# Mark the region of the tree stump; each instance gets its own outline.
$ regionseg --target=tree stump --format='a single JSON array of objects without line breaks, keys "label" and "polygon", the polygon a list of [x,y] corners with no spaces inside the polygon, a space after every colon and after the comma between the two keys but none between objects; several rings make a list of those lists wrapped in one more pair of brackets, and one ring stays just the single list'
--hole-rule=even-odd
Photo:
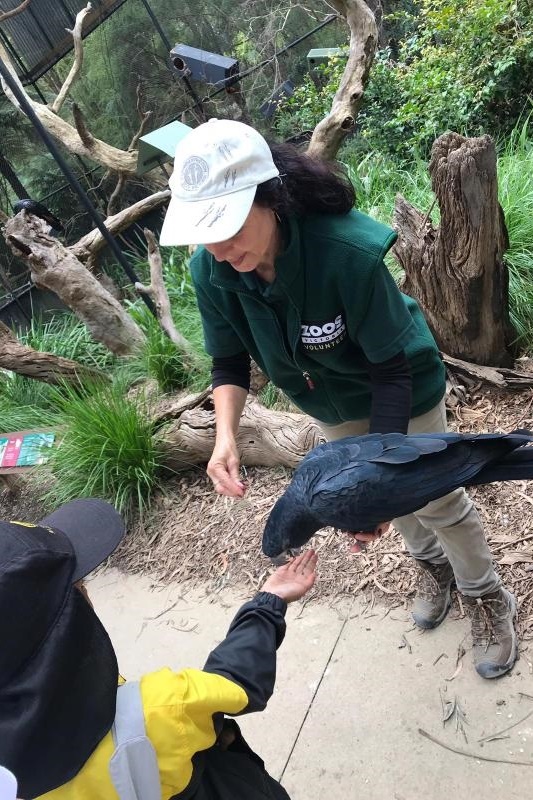
[{"label": "tree stump", "polygon": [[508,246],[508,237],[502,210],[498,202],[495,146],[490,137],[466,138],[454,133],[446,133],[434,142],[429,168],[433,189],[440,211],[441,221],[439,226],[432,225],[427,216],[413,207],[402,196],[397,197],[393,225],[399,235],[393,252],[406,273],[402,289],[419,302],[441,350],[456,358],[488,366],[510,366],[513,361],[513,343],[517,336],[509,319],[508,296],[508,272],[502,256]]}]

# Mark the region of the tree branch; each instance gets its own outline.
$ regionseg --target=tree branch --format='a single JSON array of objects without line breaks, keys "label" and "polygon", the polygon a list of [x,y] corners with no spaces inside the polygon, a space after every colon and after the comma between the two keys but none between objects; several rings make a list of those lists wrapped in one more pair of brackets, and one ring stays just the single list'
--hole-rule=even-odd
[{"label": "tree branch", "polygon": [[51,353],[38,351],[20,342],[7,325],[0,321],[0,367],[18,374],[52,384],[59,384],[63,382],[74,383],[80,383],[83,379],[98,380],[102,381],[107,380],[106,376],[98,370],[86,367],[75,361]]},{"label": "tree branch", "polygon": [[117,213],[118,199],[124,187],[126,180],[124,173],[119,173],[118,179],[115,187],[109,198],[106,211],[108,216],[109,217]]},{"label": "tree branch", "polygon": [[[165,190],[151,195],[126,208],[104,220],[104,224],[111,234],[115,235],[149,212],[163,204],[170,196],[170,190]],[[99,230],[95,228],[69,248],[70,252],[79,259],[83,261],[94,255],[105,246],[106,241]]]},{"label": "tree branch", "polygon": [[85,8],[79,11],[76,16],[74,28],[71,30],[67,29],[68,33],[72,33],[74,48],[74,61],[68,75],[63,84],[55,100],[51,106],[52,111],[57,114],[61,109],[71,87],[78,75],[82,66],[83,60],[83,47],[81,38],[83,22],[87,14],[91,11],[92,7],[90,1]]},{"label": "tree branch", "polygon": [[[84,140],[75,127],[53,112],[50,107],[35,101],[29,96],[22,85],[10,60],[8,53],[0,41],[0,56],[24,95],[43,125],[54,138],[74,154],[89,158],[114,172],[121,172],[135,174],[138,155],[136,149],[130,152],[119,149],[88,134]],[[3,80],[2,87],[9,100],[16,108],[21,110],[18,102]],[[154,184],[163,185],[163,178],[154,178]]]},{"label": "tree branch", "polygon": [[30,269],[34,282],[55,292],[88,328],[94,338],[119,355],[129,354],[144,344],[145,337],[142,331],[118,301],[111,295],[62,242],[48,234],[48,224],[38,217],[22,211],[6,222],[5,233],[7,242],[26,263]]},{"label": "tree branch", "polygon": [[94,146],[95,140],[94,137],[87,128],[83,114],[77,103],[72,103],[72,110],[75,127],[81,141],[86,148],[91,151]]},{"label": "tree branch", "polygon": [[161,255],[154,234],[149,229],[145,227],[144,234],[148,244],[148,259],[150,267],[150,285],[146,286],[139,282],[134,285],[136,290],[151,297],[155,303],[158,319],[163,330],[179,350],[190,353],[191,347],[188,341],[176,328],[172,319],[170,302],[164,281]]},{"label": "tree branch", "polygon": [[442,352],[441,355],[444,363],[448,369],[462,377],[468,379],[473,383],[483,382],[501,389],[509,389],[523,390],[533,386],[533,373],[516,370],[504,367],[484,366],[462,360],[451,356]]},{"label": "tree branch", "polygon": [[141,121],[139,128],[133,137],[128,147],[128,151],[134,150],[137,146],[138,141],[142,135],[143,135],[148,121],[152,115],[152,111],[143,112],[141,106],[142,95],[141,84],[139,81],[136,88],[136,107]]},{"label": "tree branch", "polygon": [[31,0],[24,0],[21,4],[14,9],[4,12],[0,12],[0,24],[7,19],[19,14],[27,8],[31,2]]},{"label": "tree branch", "polygon": [[338,89],[333,100],[331,112],[315,127],[307,152],[311,155],[330,160],[334,159],[346,135],[353,131],[377,45],[378,33],[373,14],[364,0],[329,0],[335,8],[346,20],[350,29],[350,40],[349,57]]}]

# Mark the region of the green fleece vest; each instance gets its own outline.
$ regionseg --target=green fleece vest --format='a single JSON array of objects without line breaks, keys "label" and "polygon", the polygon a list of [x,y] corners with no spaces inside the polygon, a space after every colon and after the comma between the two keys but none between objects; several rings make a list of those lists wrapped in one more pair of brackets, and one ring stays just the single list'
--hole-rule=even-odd
[{"label": "green fleece vest", "polygon": [[413,377],[412,417],[423,414],[438,404],[445,391],[444,368],[433,338],[416,302],[400,292],[382,259],[397,237],[391,229],[357,211],[345,215],[309,215],[289,222],[287,247],[275,261],[276,279],[272,284],[263,287],[254,274],[240,274],[226,262],[218,262],[203,248],[199,248],[191,259],[190,266],[203,324],[206,350],[212,357],[228,357],[246,350],[275,384],[303,411],[329,425],[370,416],[371,396],[367,359],[373,363],[383,362],[404,350],[410,363]]}]

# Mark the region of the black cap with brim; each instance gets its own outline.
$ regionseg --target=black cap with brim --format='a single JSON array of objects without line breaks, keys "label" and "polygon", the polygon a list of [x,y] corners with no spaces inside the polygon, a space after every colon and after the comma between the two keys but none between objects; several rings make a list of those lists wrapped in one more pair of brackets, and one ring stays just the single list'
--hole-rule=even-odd
[{"label": "black cap with brim", "polygon": [[73,584],[105,560],[116,547],[124,535],[124,522],[112,506],[99,499],[83,499],[68,503],[49,515],[37,525],[0,521],[0,702],[0,762],[17,777],[20,797],[37,797],[66,784],[76,775],[111,727],[115,716],[118,664],[111,641],[92,607]]},{"label": "black cap with brim", "polygon": [[53,528],[62,532],[70,541],[76,558],[76,564],[72,579],[73,583],[84,577],[106,559],[116,548],[122,539],[125,531],[125,525],[122,518],[113,506],[102,500],[93,498],[75,500],[62,506],[39,522],[40,526]]}]

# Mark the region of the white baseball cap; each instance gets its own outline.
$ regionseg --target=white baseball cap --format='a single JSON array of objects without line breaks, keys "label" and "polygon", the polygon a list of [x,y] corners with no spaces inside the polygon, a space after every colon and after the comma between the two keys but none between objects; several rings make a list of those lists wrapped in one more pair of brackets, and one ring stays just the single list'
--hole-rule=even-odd
[{"label": "white baseball cap", "polygon": [[169,181],[172,194],[160,235],[160,244],[164,246],[176,245],[209,244],[224,241],[235,235],[241,228],[251,208],[255,195],[257,185],[280,175],[273,161],[270,149],[266,141],[255,129],[239,121],[214,119],[200,125],[179,142],[176,148],[173,173]]}]

